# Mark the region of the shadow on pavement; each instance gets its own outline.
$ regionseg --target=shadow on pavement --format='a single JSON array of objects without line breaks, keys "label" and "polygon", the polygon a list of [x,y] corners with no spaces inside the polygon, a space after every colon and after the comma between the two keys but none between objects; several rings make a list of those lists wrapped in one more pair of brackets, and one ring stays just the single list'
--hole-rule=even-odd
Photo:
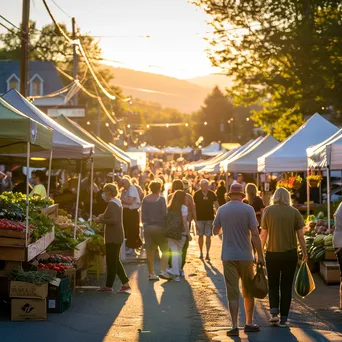
[{"label": "shadow on pavement", "polygon": [[155,282],[148,281],[148,276],[146,270],[140,269],[138,276],[138,285],[143,301],[143,326],[139,334],[139,341],[142,342],[173,342],[177,341],[184,342],[192,341],[201,342],[205,342],[210,341],[207,335],[203,331],[203,323],[200,314],[197,310],[190,285],[183,277],[179,283],[172,281],[166,281],[162,280]]}]

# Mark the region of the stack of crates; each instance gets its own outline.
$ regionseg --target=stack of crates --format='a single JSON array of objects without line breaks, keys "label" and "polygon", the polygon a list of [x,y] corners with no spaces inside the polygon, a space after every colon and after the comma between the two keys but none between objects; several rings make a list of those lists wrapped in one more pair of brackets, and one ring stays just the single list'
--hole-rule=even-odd
[{"label": "stack of crates", "polygon": [[47,302],[47,313],[62,313],[69,309],[71,305],[72,295],[72,290],[70,286],[70,282],[68,278],[61,278],[60,281],[59,286],[54,286],[56,285],[49,284],[49,288]]}]

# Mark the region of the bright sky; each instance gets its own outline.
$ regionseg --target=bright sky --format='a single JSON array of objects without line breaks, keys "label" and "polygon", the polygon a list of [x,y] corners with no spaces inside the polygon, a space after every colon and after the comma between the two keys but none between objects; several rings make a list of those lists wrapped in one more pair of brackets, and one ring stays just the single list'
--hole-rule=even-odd
[{"label": "bright sky", "polygon": [[[68,15],[76,17],[76,23],[80,28],[82,33],[88,33],[95,36],[116,36],[112,38],[101,38],[101,44],[104,58],[122,62],[114,65],[127,68],[163,74],[180,78],[189,78],[209,74],[216,71],[212,68],[204,51],[208,44],[203,38],[210,29],[205,22],[206,17],[202,10],[184,0],[53,0],[46,0],[57,21],[67,24],[71,31],[71,19],[56,6],[55,1]],[[21,21],[22,0],[11,0],[1,4],[1,14],[18,26]],[[39,28],[51,21],[41,0],[31,0],[30,19],[36,21]],[[4,29],[0,28],[0,32],[4,32]],[[145,38],[146,34],[152,38]]]}]

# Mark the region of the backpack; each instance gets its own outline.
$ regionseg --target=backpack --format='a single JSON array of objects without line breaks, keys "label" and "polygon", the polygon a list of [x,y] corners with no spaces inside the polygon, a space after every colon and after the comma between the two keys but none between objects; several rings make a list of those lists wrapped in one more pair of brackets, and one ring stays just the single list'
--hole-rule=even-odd
[{"label": "backpack", "polygon": [[183,224],[181,212],[178,213],[173,211],[168,211],[166,219],[166,236],[171,239],[177,240],[181,240],[182,236],[183,228]]}]

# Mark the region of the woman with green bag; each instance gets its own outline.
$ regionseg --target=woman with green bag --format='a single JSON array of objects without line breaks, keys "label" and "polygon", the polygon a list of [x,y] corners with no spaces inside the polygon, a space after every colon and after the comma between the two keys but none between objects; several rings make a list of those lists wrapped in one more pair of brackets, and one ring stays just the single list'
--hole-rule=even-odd
[{"label": "woman with green bag", "polygon": [[275,192],[271,200],[271,205],[265,208],[262,218],[261,226],[262,230],[261,237],[263,250],[266,245],[266,265],[268,276],[270,311],[272,316],[270,320],[270,324],[277,324],[280,320],[280,327],[286,327],[292,298],[292,293],[293,281],[298,261],[297,246],[297,236],[303,252],[303,262],[307,259],[303,229],[305,224],[299,211],[293,207],[290,194],[285,188],[278,188]]}]

